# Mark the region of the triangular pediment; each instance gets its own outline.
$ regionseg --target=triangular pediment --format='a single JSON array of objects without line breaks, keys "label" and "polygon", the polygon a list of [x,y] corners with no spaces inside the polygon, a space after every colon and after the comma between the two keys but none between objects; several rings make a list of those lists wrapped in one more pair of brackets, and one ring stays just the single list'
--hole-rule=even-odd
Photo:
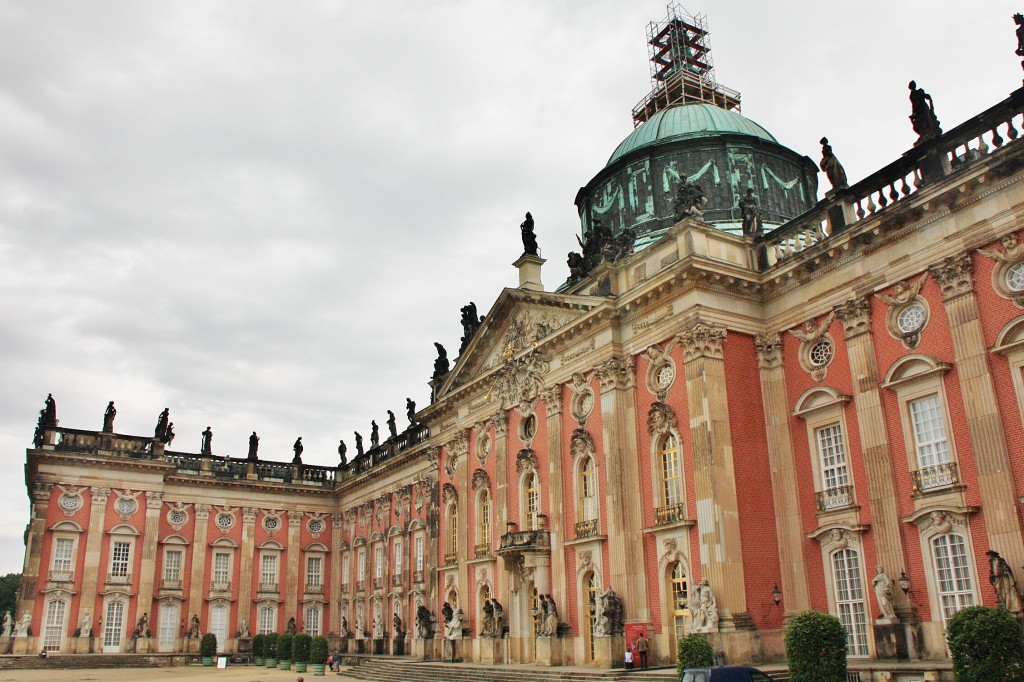
[{"label": "triangular pediment", "polygon": [[437,392],[438,399],[455,388],[464,385],[500,366],[521,352],[535,346],[551,335],[585,315],[604,300],[599,298],[505,288],[499,296],[464,351],[443,381]]}]

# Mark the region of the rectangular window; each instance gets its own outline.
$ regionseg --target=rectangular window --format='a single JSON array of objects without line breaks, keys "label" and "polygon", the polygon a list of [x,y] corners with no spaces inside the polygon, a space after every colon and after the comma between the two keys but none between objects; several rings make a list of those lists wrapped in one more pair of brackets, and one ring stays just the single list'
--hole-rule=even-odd
[{"label": "rectangular window", "polygon": [[851,549],[843,549],[834,553],[832,557],[835,598],[839,618],[847,633],[848,656],[869,656],[869,649],[867,635],[867,619],[860,565],[859,553]]},{"label": "rectangular window", "polygon": [[403,543],[400,541],[395,541],[394,546],[394,561],[393,563],[395,575],[400,575],[402,571],[402,561]]},{"label": "rectangular window", "polygon": [[278,566],[278,562],[279,556],[275,553],[261,554],[260,575],[260,584],[266,586],[272,586],[277,584]]},{"label": "rectangular window", "polygon": [[322,568],[323,558],[319,556],[309,556],[307,559],[307,566],[306,585],[312,587],[318,587],[322,585]]},{"label": "rectangular window", "polygon": [[257,632],[261,634],[268,634],[276,631],[276,616],[277,610],[269,606],[261,606],[258,613],[258,628]]},{"label": "rectangular window", "polygon": [[678,443],[674,435],[669,434],[665,439],[661,449],[663,492],[666,506],[682,503],[682,479]]},{"label": "rectangular window", "polygon": [[46,615],[46,621],[44,626],[42,650],[48,651],[60,652],[64,634],[64,623],[66,604],[64,601],[50,601],[47,606]]},{"label": "rectangular window", "polygon": [[366,554],[365,550],[360,550],[358,554],[357,569],[357,580],[362,583],[366,578]]},{"label": "rectangular window", "polygon": [[305,616],[305,632],[313,636],[317,636],[320,634],[321,626],[321,609],[317,606],[311,606],[306,609]]},{"label": "rectangular window", "polygon": [[949,462],[951,458],[944,419],[942,404],[937,393],[922,398],[910,401],[909,408],[913,432],[917,463],[919,469]]},{"label": "rectangular window", "polygon": [[225,606],[211,606],[209,612],[209,632],[213,633],[217,640],[217,651],[222,652],[226,650],[227,638],[227,630],[228,608]]},{"label": "rectangular window", "polygon": [[822,485],[824,490],[831,490],[849,485],[849,480],[845,456],[845,448],[842,429],[840,423],[835,423],[816,430],[816,437],[821,466]]},{"label": "rectangular window", "polygon": [[481,495],[479,527],[479,534],[478,544],[485,545],[489,545],[491,540],[490,535],[491,516],[490,511],[491,509],[489,492],[485,490]]},{"label": "rectangular window", "polygon": [[128,577],[129,558],[131,542],[114,542],[113,547],[111,565],[111,575],[115,577]]},{"label": "rectangular window", "polygon": [[375,549],[375,558],[374,577],[378,579],[382,578],[384,565],[384,548],[378,545]]},{"label": "rectangular window", "polygon": [[115,653],[120,651],[124,614],[124,603],[112,601],[107,604],[103,638],[104,653]]},{"label": "rectangular window", "polygon": [[973,583],[964,538],[954,533],[935,537],[931,540],[936,576],[936,583],[944,622],[958,611],[974,604]]},{"label": "rectangular window", "polygon": [[53,580],[69,580],[71,577],[71,568],[74,560],[75,542],[72,538],[57,538],[53,544],[53,559],[52,564]]},{"label": "rectangular window", "polygon": [[421,572],[424,570],[424,539],[422,535],[416,537],[415,542],[415,551],[416,571]]},{"label": "rectangular window", "polygon": [[213,582],[217,585],[224,585],[228,584],[230,577],[230,554],[222,552],[214,553],[213,572]]},{"label": "rectangular window", "polygon": [[174,652],[179,624],[179,606],[177,602],[171,603],[161,603],[159,609],[158,635],[160,652]]},{"label": "rectangular window", "polygon": [[163,571],[163,578],[166,583],[176,583],[180,581],[181,577],[183,554],[182,550],[169,550],[165,552]]},{"label": "rectangular window", "polygon": [[347,552],[343,557],[342,562],[342,584],[349,584],[350,574],[350,556]]}]

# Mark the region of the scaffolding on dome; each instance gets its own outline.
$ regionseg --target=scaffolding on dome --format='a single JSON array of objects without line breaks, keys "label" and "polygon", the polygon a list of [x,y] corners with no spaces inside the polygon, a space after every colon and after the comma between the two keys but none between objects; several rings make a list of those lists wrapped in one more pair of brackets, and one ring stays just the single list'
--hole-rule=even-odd
[{"label": "scaffolding on dome", "polygon": [[638,126],[660,111],[673,105],[695,102],[702,102],[740,113],[740,93],[715,82],[706,15],[691,15],[679,3],[668,5],[666,19],[648,24],[647,35],[650,51],[652,91],[632,109],[634,126]]}]

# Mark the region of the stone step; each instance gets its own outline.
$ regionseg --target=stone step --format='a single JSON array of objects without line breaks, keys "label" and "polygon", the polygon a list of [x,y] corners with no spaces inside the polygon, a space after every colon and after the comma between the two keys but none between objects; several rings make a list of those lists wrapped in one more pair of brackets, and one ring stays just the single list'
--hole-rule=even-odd
[{"label": "stone step", "polygon": [[677,679],[675,668],[666,668],[643,671],[589,669],[581,667],[558,667],[546,668],[526,665],[504,666],[491,666],[467,663],[424,662],[406,659],[389,659],[358,659],[359,664],[345,674],[359,680],[385,682],[432,682],[438,680],[449,682],[506,682],[511,679],[521,682],[617,682],[631,680],[642,682],[664,682]]},{"label": "stone step", "polygon": [[0,669],[83,669],[106,668],[156,668],[183,663],[183,656],[154,656],[131,654],[102,654],[64,655],[54,654],[42,659],[36,655],[8,655],[0,656]]}]

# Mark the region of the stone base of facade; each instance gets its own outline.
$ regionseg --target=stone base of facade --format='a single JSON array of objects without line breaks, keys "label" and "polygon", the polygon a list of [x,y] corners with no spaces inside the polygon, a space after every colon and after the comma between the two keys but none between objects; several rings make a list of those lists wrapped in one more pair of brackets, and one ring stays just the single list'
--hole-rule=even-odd
[{"label": "stone base of facade", "polygon": [[466,656],[466,648],[470,645],[470,640],[460,638],[458,639],[444,639],[440,640],[442,647],[439,658],[443,660],[454,662],[459,662],[465,660]]},{"label": "stone base of facade", "polygon": [[407,638],[404,636],[397,636],[390,640],[390,654],[398,656],[406,654],[406,644]]},{"label": "stone base of facade", "polygon": [[32,646],[34,637],[15,637],[13,641],[14,642],[13,646],[12,653],[16,655],[23,655],[31,653],[35,653]]},{"label": "stone base of facade", "polygon": [[910,659],[910,651],[908,646],[906,626],[896,621],[878,619],[873,626],[877,659],[906,661]]},{"label": "stone base of facade", "polygon": [[478,647],[479,645],[479,654],[478,658],[479,662],[487,664],[499,664],[504,663],[504,639],[498,639],[489,637],[479,638]]},{"label": "stone base of facade", "polygon": [[140,637],[135,640],[135,653],[144,654],[149,653],[150,649],[150,643],[149,638],[144,637]]},{"label": "stone base of facade", "polygon": [[199,653],[200,642],[200,638],[186,638],[186,644],[185,649],[186,653]]},{"label": "stone base of facade", "polygon": [[563,643],[562,639],[557,637],[538,637],[536,647],[536,664],[540,666],[559,666],[563,665]]},{"label": "stone base of facade", "polygon": [[623,659],[625,651],[625,644],[624,637],[620,635],[615,635],[611,636],[594,636],[594,664],[596,667],[607,668],[619,667],[623,665]]},{"label": "stone base of facade", "polygon": [[92,653],[92,637],[88,636],[80,636],[73,639],[74,645],[74,653],[79,654],[85,654]]},{"label": "stone base of facade", "polygon": [[0,654],[11,654],[13,647],[13,638],[8,637],[0,638]]},{"label": "stone base of facade", "polygon": [[412,651],[413,657],[425,660],[433,658],[434,646],[434,639],[422,639],[418,638],[413,640]]}]

